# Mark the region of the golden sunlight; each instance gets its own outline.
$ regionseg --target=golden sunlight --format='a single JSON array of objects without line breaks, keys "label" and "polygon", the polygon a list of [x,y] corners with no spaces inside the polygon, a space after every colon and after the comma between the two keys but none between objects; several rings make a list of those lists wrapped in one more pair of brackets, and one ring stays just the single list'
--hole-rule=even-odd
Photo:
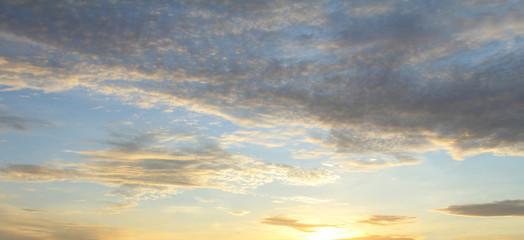
[{"label": "golden sunlight", "polygon": [[322,227],[324,228],[320,228],[315,232],[309,233],[306,239],[309,240],[327,240],[342,239],[361,236],[361,233],[355,232],[350,232],[345,229],[336,228],[328,227]]}]

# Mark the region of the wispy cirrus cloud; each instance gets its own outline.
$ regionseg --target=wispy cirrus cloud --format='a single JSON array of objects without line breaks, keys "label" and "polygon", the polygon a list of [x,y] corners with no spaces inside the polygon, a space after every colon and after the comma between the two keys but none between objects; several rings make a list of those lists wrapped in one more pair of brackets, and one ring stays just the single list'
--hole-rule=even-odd
[{"label": "wispy cirrus cloud", "polygon": [[99,213],[110,214],[116,214],[126,210],[137,206],[138,204],[137,202],[131,201],[120,201],[116,202],[108,202],[106,203],[106,207],[100,211],[99,212]]},{"label": "wispy cirrus cloud", "polygon": [[38,209],[22,208],[24,209],[20,209],[27,212],[36,213],[53,213],[53,211],[49,210]]},{"label": "wispy cirrus cloud", "polygon": [[374,225],[385,226],[395,225],[402,224],[413,223],[412,221],[418,218],[414,217],[398,215],[372,215],[365,218],[367,219],[358,220],[357,223],[362,223]]},{"label": "wispy cirrus cloud", "polygon": [[509,200],[497,201],[489,203],[469,204],[451,205],[441,209],[436,209],[436,211],[452,215],[455,215],[471,217],[524,217],[524,200],[517,199],[515,200]]},{"label": "wispy cirrus cloud", "polygon": [[[325,134],[318,144],[331,150],[338,158],[360,167],[384,167],[418,163],[416,153],[439,149],[445,149],[456,159],[487,152],[504,155],[523,155],[522,119],[523,59],[522,2],[413,2],[407,7],[399,2],[383,3],[368,2],[304,3],[285,4],[278,2],[250,3],[191,3],[177,2],[144,4],[114,1],[101,3],[81,3],[73,1],[61,4],[52,4],[42,1],[10,1],[8,10],[1,10],[0,21],[5,23],[0,32],[2,42],[0,82],[5,87],[2,91],[31,89],[53,92],[80,88],[107,95],[144,108],[182,106],[189,110],[215,115],[231,121],[239,126],[320,128]],[[242,132],[224,136],[230,143],[245,137]],[[281,146],[284,142],[260,140],[253,143],[269,146]],[[354,158],[355,154],[366,154],[381,161]]]},{"label": "wispy cirrus cloud", "polygon": [[274,215],[276,216],[271,216],[266,218],[261,221],[261,223],[267,225],[280,226],[289,227],[302,232],[316,232],[315,228],[326,227],[340,227],[337,225],[329,224],[307,223],[302,222],[299,220],[291,218],[287,216],[281,215]]},{"label": "wispy cirrus cloud", "polygon": [[183,142],[177,142],[177,147],[168,147],[162,144],[167,135],[154,132],[129,136],[120,134],[115,135],[114,140],[104,141],[113,148],[91,151],[78,151],[74,152],[85,157],[86,162],[74,163],[53,162],[41,165],[17,164],[6,164],[0,168],[2,179],[9,181],[36,182],[59,181],[79,181],[94,182],[117,187],[109,193],[125,198],[154,198],[177,193],[177,188],[214,188],[232,192],[244,192],[270,182],[277,180],[289,185],[307,185],[314,186],[333,182],[339,177],[324,169],[302,169],[297,167],[267,163],[239,154],[233,154],[222,149],[204,136],[187,137],[186,131],[181,133],[190,144]]},{"label": "wispy cirrus cloud", "polygon": [[7,112],[0,107],[0,130],[10,130],[23,131],[27,131],[31,129],[36,126],[49,126],[56,125],[56,123],[47,122],[29,117],[25,117]]}]

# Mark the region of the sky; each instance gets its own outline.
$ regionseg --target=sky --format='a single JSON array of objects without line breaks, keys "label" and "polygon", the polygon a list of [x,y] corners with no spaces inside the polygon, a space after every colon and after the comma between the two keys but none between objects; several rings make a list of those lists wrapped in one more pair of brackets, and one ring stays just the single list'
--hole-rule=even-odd
[{"label": "sky", "polygon": [[524,240],[524,2],[519,0],[349,1],[78,1],[0,0],[0,239],[23,240],[162,240],[193,239],[236,240]]}]

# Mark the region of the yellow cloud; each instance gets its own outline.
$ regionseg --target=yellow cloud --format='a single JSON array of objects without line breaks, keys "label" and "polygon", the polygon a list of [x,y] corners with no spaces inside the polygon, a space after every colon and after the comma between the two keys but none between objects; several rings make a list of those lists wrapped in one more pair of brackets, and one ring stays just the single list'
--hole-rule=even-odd
[{"label": "yellow cloud", "polygon": [[276,216],[271,216],[266,218],[261,221],[262,224],[277,226],[280,226],[289,227],[302,232],[316,232],[315,228],[328,227],[339,227],[338,225],[328,224],[305,223],[302,222],[296,219],[291,218],[287,216],[279,215],[274,215]]}]

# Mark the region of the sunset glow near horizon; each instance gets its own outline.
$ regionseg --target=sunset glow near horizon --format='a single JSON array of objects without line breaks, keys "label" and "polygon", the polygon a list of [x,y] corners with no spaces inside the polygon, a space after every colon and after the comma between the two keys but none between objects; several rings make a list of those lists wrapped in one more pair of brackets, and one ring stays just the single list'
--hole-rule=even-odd
[{"label": "sunset glow near horizon", "polygon": [[0,0],[0,239],[22,240],[159,240],[188,239],[241,240],[511,240],[524,239],[524,1],[198,1],[72,1]]}]

